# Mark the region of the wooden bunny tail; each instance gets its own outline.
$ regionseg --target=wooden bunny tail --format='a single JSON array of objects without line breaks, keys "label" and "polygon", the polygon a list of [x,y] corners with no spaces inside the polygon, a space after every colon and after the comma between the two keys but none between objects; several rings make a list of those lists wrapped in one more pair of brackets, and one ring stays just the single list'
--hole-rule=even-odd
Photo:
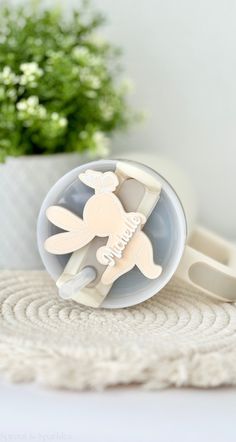
[{"label": "wooden bunny tail", "polygon": [[152,245],[149,239],[144,232],[141,231],[137,233],[135,240],[137,249],[138,250],[135,256],[135,263],[139,269],[147,278],[151,279],[155,279],[159,277],[162,272],[162,267],[154,263],[153,256],[153,252]]}]

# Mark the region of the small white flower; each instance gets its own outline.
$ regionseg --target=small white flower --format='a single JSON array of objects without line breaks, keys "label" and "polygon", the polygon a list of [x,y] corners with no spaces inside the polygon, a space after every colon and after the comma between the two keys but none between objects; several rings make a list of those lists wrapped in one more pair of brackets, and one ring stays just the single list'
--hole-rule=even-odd
[{"label": "small white flower", "polygon": [[59,119],[59,114],[57,112],[53,112],[51,115],[51,119],[54,121],[58,121]]},{"label": "small white flower", "polygon": [[89,50],[85,47],[76,46],[72,51],[72,56],[78,61],[80,61],[85,62],[89,55]]},{"label": "small white flower", "polygon": [[100,101],[99,106],[100,110],[102,114],[102,116],[105,121],[108,121],[112,119],[114,114],[114,110],[112,106],[108,104],[104,101]]},{"label": "small white flower", "polygon": [[0,74],[0,82],[2,79],[3,84],[8,85],[8,86],[11,85],[16,84],[18,80],[18,78],[11,69],[10,66],[5,66]]},{"label": "small white flower", "polygon": [[47,113],[46,108],[44,106],[40,105],[38,108],[38,113],[39,117],[43,119],[44,118],[46,117]]},{"label": "small white flower", "polygon": [[98,67],[102,65],[103,63],[102,59],[100,59],[102,58],[96,55],[92,54],[91,54],[88,60],[88,64],[92,67]]},{"label": "small white flower", "polygon": [[99,78],[95,76],[90,76],[90,78],[88,80],[89,86],[93,89],[99,89],[101,85],[101,82]]},{"label": "small white flower", "polygon": [[23,63],[20,65],[20,69],[22,72],[29,73],[36,72],[38,68],[38,64],[35,62],[32,62],[28,63]]},{"label": "small white flower", "polygon": [[20,77],[20,85],[25,86],[27,84],[28,80],[27,76],[23,75]]},{"label": "small white flower", "polygon": [[59,120],[59,126],[62,127],[62,128],[67,126],[67,119],[65,117],[61,117]]},{"label": "small white flower", "polygon": [[11,89],[7,91],[7,95],[9,98],[14,100],[16,97],[17,96],[16,91],[15,89]]},{"label": "small white flower", "polygon": [[38,105],[39,103],[39,98],[36,96],[30,96],[27,100],[27,102],[30,107],[34,107]]},{"label": "small white flower", "polygon": [[17,109],[20,111],[25,111],[27,109],[27,105],[25,100],[23,100],[19,102],[16,104]]},{"label": "small white flower", "polygon": [[95,90],[100,88],[101,86],[101,82],[100,78],[96,75],[91,74],[91,70],[87,67],[84,67],[84,68],[80,70],[80,78],[81,82],[85,84],[88,87]]},{"label": "small white flower", "polygon": [[35,117],[41,119],[45,119],[47,115],[47,113],[46,108],[42,105],[39,104],[39,98],[36,96],[31,96],[27,99],[23,99],[19,102],[16,105],[17,110],[19,111],[19,117],[22,119],[33,117]]},{"label": "small white flower", "polygon": [[20,80],[20,84],[22,85],[26,85],[28,83],[34,83],[36,82],[34,81],[43,75],[43,71],[38,65],[36,62],[32,62],[28,63],[23,63],[20,65],[20,69],[23,73],[21,76]]},{"label": "small white flower", "polygon": [[3,72],[2,72],[4,76],[9,76],[7,75],[11,74],[11,68],[9,66],[5,66],[3,69]]}]

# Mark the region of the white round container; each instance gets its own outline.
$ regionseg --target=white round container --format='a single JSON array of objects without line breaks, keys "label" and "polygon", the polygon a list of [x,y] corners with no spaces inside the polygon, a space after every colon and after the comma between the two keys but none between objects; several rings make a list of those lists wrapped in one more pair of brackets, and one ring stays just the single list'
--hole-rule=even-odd
[{"label": "white round container", "polygon": [[[152,280],[145,277],[136,267],[118,279],[113,285],[110,291],[101,306],[107,308],[117,308],[126,307],[140,303],[157,293],[166,285],[173,275],[177,268],[184,250],[187,232],[186,225],[186,219],[182,205],[177,195],[171,185],[160,175],[152,169],[142,164],[131,162],[133,165],[154,177],[158,179],[162,187],[160,198],[157,204],[148,219],[143,229],[151,241],[153,248],[155,262],[162,266],[163,270],[160,277]],[[78,175],[89,169],[103,172],[115,170],[117,161],[115,160],[100,160],[80,166],[66,174],[51,188],[44,201],[40,211],[38,222],[38,244],[41,257],[47,270],[55,281],[60,277],[69,258],[69,255],[54,255],[46,251],[44,247],[44,243],[47,238],[56,232],[55,227],[48,220],[46,216],[46,211],[49,206],[61,204],[72,212],[81,216],[84,206],[91,195],[91,190],[87,187],[78,179]]]}]

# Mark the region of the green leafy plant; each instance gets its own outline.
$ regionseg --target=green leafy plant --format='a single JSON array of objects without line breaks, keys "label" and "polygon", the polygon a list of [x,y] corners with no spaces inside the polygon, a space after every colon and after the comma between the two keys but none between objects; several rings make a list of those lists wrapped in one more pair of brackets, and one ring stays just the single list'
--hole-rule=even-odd
[{"label": "green leafy plant", "polygon": [[95,13],[84,3],[65,20],[62,11],[58,9],[44,10],[31,4],[13,8],[5,5],[0,8],[0,160],[13,155],[47,154],[76,151],[81,152],[88,150],[100,155],[106,153],[108,137],[114,130],[126,127],[132,117],[126,103],[126,86],[117,82],[119,51],[98,36],[97,29],[104,23],[101,15]]}]

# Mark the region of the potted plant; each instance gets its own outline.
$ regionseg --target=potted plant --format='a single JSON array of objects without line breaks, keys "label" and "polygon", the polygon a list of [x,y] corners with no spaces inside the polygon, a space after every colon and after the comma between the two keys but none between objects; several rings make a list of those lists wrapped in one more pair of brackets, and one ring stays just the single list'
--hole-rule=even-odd
[{"label": "potted plant", "polygon": [[129,122],[125,88],[116,82],[117,62],[120,53],[108,43],[96,35],[97,29],[103,22],[101,15],[93,12],[84,4],[64,20],[63,12],[57,9],[43,10],[32,4],[18,7],[1,7],[0,16],[0,197],[1,204],[0,215],[0,268],[39,268],[41,265],[36,246],[35,233],[37,214],[43,198],[51,186],[60,176],[83,161],[83,155],[103,156],[107,154],[109,136],[118,129],[124,128]]}]

